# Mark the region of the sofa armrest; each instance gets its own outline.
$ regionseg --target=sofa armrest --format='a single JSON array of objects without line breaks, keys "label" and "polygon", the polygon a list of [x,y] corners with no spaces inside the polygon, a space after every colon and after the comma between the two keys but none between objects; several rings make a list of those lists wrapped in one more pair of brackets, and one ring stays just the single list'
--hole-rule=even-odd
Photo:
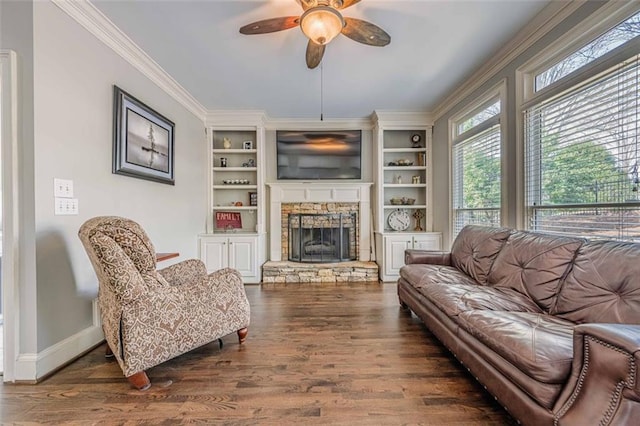
[{"label": "sofa armrest", "polygon": [[183,285],[202,280],[207,276],[207,272],[205,264],[200,259],[189,259],[162,269],[157,271],[167,280],[167,282],[172,285]]},{"label": "sofa armrest", "polygon": [[405,252],[405,264],[430,264],[447,266],[451,266],[451,256],[450,252],[444,251],[416,250],[417,249],[407,249]]},{"label": "sofa armrest", "polygon": [[640,362],[640,325],[620,324],[586,324],[577,326],[574,330],[574,355],[572,372],[567,384],[558,401],[555,419],[556,425],[603,424],[624,424],[640,417],[640,390],[638,366]]}]

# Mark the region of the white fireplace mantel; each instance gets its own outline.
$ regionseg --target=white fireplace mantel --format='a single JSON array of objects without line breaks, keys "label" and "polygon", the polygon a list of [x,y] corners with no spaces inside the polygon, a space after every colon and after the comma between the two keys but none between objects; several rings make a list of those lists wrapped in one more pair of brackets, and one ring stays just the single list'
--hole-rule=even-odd
[{"label": "white fireplace mantel", "polygon": [[281,204],[286,203],[324,203],[328,202],[345,203],[359,203],[359,252],[358,261],[371,261],[371,212],[370,189],[373,184],[368,182],[298,182],[294,183],[267,183],[270,189],[270,224],[269,229],[270,261],[282,261],[282,241]]}]

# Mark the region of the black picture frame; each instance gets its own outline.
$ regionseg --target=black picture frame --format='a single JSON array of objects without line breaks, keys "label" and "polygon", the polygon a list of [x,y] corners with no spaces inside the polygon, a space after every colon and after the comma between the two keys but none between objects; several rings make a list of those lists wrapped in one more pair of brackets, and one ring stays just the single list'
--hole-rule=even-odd
[{"label": "black picture frame", "polygon": [[249,192],[249,205],[252,206],[256,206],[258,205],[257,192]]},{"label": "black picture frame", "polygon": [[175,186],[174,171],[174,132],[175,124],[170,120],[118,87],[114,85],[114,119],[113,142],[112,173],[163,183]]}]

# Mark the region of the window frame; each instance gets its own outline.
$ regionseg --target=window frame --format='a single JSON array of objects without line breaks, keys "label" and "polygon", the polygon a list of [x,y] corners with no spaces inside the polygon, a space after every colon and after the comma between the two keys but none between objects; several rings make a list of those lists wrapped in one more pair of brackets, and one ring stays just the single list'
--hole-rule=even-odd
[{"label": "window frame", "polygon": [[[449,133],[448,137],[449,175],[449,232],[452,242],[455,237],[455,216],[456,210],[454,196],[455,181],[454,158],[454,145],[489,129],[497,124],[500,130],[500,172],[501,176],[500,183],[500,225],[504,226],[506,221],[508,204],[507,195],[507,187],[505,183],[506,169],[506,161],[508,150],[506,140],[508,117],[507,90],[507,79],[504,78],[476,98],[460,111],[449,118],[448,123]],[[457,132],[459,125],[496,102],[500,102],[500,111],[496,116],[492,117],[462,133]]]},{"label": "window frame", "polygon": [[586,65],[577,69],[542,89],[536,92],[535,88],[536,76],[571,55],[640,11],[640,7],[637,2],[627,2],[621,6],[619,2],[609,2],[555,41],[516,70],[516,140],[517,160],[516,219],[518,229],[530,229],[531,212],[528,205],[526,185],[526,156],[525,111],[532,106],[553,99],[580,88],[594,81],[613,67],[629,58],[640,50],[640,37],[635,38],[617,47]]}]

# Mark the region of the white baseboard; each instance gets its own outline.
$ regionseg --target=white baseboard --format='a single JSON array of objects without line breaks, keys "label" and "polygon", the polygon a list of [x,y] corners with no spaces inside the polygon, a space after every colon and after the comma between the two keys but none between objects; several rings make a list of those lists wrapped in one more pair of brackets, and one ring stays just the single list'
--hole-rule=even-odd
[{"label": "white baseboard", "polygon": [[61,367],[98,344],[105,338],[101,326],[91,326],[60,342],[52,346],[37,354],[28,353],[19,355],[15,364],[15,382],[34,382]]}]

